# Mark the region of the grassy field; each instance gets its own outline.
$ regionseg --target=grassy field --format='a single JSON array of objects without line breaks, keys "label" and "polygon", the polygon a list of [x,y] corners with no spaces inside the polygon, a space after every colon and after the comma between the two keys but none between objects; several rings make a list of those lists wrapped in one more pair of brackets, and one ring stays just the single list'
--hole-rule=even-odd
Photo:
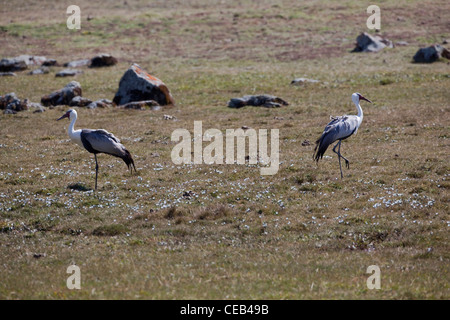
[{"label": "grassy field", "polygon": [[[450,64],[445,58],[432,64],[413,64],[412,57],[418,48],[449,39],[448,1],[381,1],[381,34],[393,41],[407,41],[409,45],[387,49],[375,54],[351,53],[357,34],[366,31],[368,1],[205,1],[77,1],[82,13],[81,31],[66,29],[68,1],[0,1],[0,57],[13,57],[22,54],[45,55],[62,63],[107,52],[120,59],[114,67],[95,69],[83,68],[84,73],[74,78],[55,78],[56,66],[46,75],[28,76],[24,70],[15,77],[0,77],[0,95],[14,91],[19,98],[34,101],[74,80],[81,82],[84,96],[91,99],[113,98],[121,77],[133,61],[164,81],[176,99],[176,106],[160,110],[78,109],[77,128],[104,128],[119,137],[135,159],[138,174],[130,175],[122,161],[106,155],[100,155],[99,189],[94,193],[95,162],[93,156],[68,140],[68,121],[55,122],[69,107],[59,106],[38,114],[30,110],[13,115],[0,115],[0,299],[449,299],[449,192]],[[280,129],[280,169],[274,176],[261,176],[259,165],[173,165],[171,133],[179,127],[193,132],[194,121],[201,121],[205,129]],[[312,159],[314,144],[331,116],[357,113],[350,96],[357,91],[375,103],[362,103],[365,118],[357,134],[343,143],[342,152],[352,164],[340,180],[338,161],[331,149],[317,166]],[[288,101],[290,106],[274,109],[248,107],[238,110],[227,108],[228,99],[249,94],[274,94]],[[66,268],[74,263],[81,269],[81,290],[68,290]],[[368,290],[366,268],[376,264],[381,270],[381,290]],[[319,79],[321,83],[295,87],[289,83],[296,77]],[[176,120],[163,120],[163,115],[173,115]]]}]

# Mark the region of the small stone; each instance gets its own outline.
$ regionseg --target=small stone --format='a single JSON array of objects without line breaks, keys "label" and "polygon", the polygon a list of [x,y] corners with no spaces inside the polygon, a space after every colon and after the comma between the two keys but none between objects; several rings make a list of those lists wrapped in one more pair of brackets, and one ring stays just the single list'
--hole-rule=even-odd
[{"label": "small stone", "polygon": [[297,78],[291,81],[291,85],[303,85],[307,83],[318,83],[321,81],[317,80],[304,78]]},{"label": "small stone", "polygon": [[69,62],[64,64],[64,67],[71,68],[75,68],[89,65],[91,62],[91,60],[89,59],[84,59],[82,60],[78,60]]},{"label": "small stone", "polygon": [[393,46],[392,42],[378,35],[373,36],[365,32],[359,35],[356,40],[356,46],[354,50],[351,52],[377,52],[387,47],[388,47],[392,48]]},{"label": "small stone", "polygon": [[50,70],[49,69],[48,67],[43,66],[39,68],[31,71],[27,74],[29,75],[33,75],[48,74]]},{"label": "small stone", "polygon": [[444,48],[438,44],[436,44],[426,48],[422,48],[417,51],[413,58],[414,62],[419,63],[431,63],[436,61],[440,58]]},{"label": "small stone", "polygon": [[61,71],[57,73],[56,73],[55,77],[62,77],[75,76],[83,73],[83,71],[75,69],[65,69]]},{"label": "small stone", "polygon": [[117,64],[117,59],[109,54],[101,54],[99,55],[94,57],[91,61],[90,68],[101,67],[111,66]]},{"label": "small stone", "polygon": [[152,100],[145,100],[147,101],[142,101],[130,102],[126,104],[121,106],[122,107],[126,109],[132,109],[143,110],[147,108],[148,107],[152,108],[152,110],[159,110],[157,109],[153,109],[153,107],[159,107],[159,105],[156,101]]},{"label": "small stone", "polygon": [[233,108],[240,108],[246,106],[261,106],[269,108],[285,106],[289,104],[282,99],[278,97],[270,95],[247,95],[240,98],[235,98],[231,99],[228,103],[228,107]]}]

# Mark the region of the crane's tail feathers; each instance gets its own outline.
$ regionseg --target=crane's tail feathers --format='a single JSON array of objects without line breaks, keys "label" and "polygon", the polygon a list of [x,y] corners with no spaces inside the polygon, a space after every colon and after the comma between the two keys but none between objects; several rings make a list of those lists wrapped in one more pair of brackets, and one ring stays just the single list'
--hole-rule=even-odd
[{"label": "crane's tail feathers", "polygon": [[125,153],[123,157],[122,158],[123,160],[126,164],[131,173],[132,173],[134,167],[134,171],[137,172],[135,166],[134,161],[129,151],[125,149],[124,152]]},{"label": "crane's tail feathers", "polygon": [[316,142],[316,146],[314,150],[313,160],[314,159],[317,163],[321,158],[322,160],[323,156],[327,149],[329,145],[330,144],[324,143],[324,135],[322,135]]}]

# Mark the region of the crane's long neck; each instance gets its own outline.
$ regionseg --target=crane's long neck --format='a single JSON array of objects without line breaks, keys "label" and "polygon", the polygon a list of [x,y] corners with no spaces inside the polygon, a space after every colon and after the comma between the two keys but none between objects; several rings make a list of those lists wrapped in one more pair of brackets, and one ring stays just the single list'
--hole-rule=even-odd
[{"label": "crane's long neck", "polygon": [[70,120],[71,120],[68,130],[68,134],[71,140],[71,141],[75,143],[81,147],[83,147],[83,144],[81,140],[81,130],[74,130],[74,126],[77,119],[77,115],[75,114],[73,115],[72,115]]},{"label": "crane's long neck", "polygon": [[75,133],[74,126],[77,119],[77,118],[75,115],[71,120],[68,130],[68,134],[71,139],[73,139],[75,137]]},{"label": "crane's long neck", "polygon": [[360,124],[362,122],[363,116],[363,111],[358,101],[358,103],[355,102],[356,107],[358,112],[358,115],[357,115],[360,120]]}]

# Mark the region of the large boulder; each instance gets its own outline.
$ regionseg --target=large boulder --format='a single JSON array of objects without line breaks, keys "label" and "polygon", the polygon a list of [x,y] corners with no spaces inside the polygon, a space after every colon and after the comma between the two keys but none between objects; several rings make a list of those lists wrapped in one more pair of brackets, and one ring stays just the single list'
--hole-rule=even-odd
[{"label": "large boulder", "polygon": [[387,47],[388,47],[392,48],[393,46],[392,42],[387,39],[383,38],[382,37],[377,35],[373,36],[365,32],[359,35],[356,40],[356,47],[354,48],[352,52],[377,52]]},{"label": "large boulder", "polygon": [[279,107],[288,105],[288,103],[282,99],[278,97],[270,95],[247,95],[240,98],[233,98],[228,102],[228,107],[233,108],[240,108],[246,106],[261,106],[269,108]]},{"label": "large boulder", "polygon": [[91,59],[91,63],[89,67],[93,68],[98,67],[102,67],[111,66],[117,64],[117,59],[109,54],[101,54]]},{"label": "large boulder", "polygon": [[69,105],[72,100],[75,96],[82,96],[82,91],[81,86],[77,81],[73,81],[68,84],[62,89],[54,92],[41,98],[41,103],[46,106]]},{"label": "large boulder", "polygon": [[175,103],[173,98],[167,86],[159,79],[149,74],[145,71],[137,64],[133,64],[123,75],[120,81],[118,90],[113,100],[116,105],[124,105],[130,102],[153,100],[157,102],[160,105],[174,105]]},{"label": "large boulder", "polygon": [[413,58],[414,62],[419,63],[430,63],[434,62],[440,58],[444,50],[444,49],[441,45],[437,44],[431,46],[426,48],[422,48],[417,51]]}]

